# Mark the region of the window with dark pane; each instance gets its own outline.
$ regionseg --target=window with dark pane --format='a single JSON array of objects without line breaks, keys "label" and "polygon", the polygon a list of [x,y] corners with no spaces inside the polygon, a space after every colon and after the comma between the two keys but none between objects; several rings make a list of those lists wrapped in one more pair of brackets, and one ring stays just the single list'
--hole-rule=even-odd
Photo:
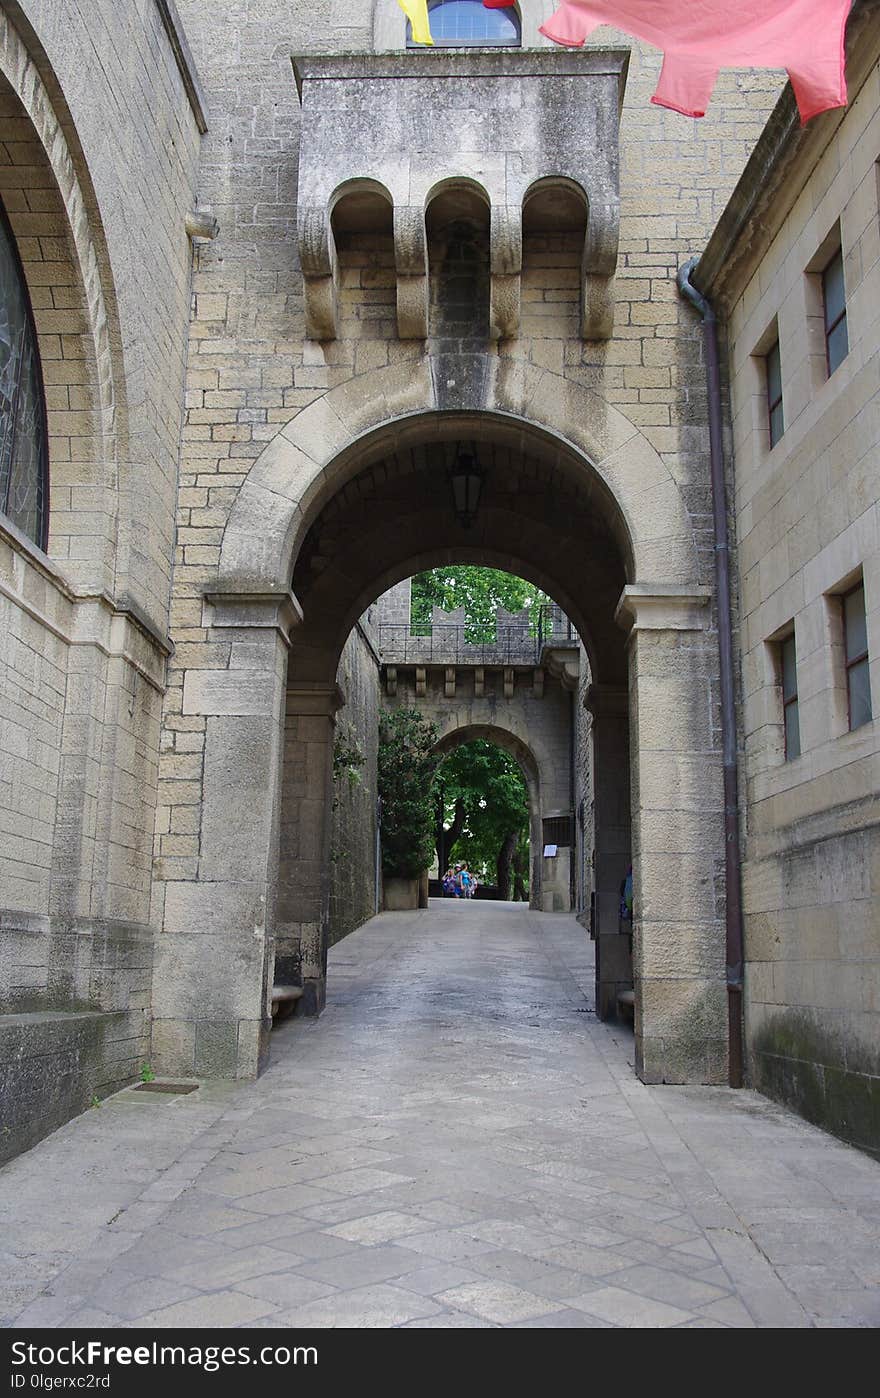
[{"label": "window with dark pane", "polygon": [[569,847],[573,844],[573,821],[570,815],[544,818],[542,825],[544,845],[553,844],[560,848]]},{"label": "window with dark pane", "polygon": [[826,267],[822,275],[822,283],[827,369],[829,377],[848,354],[848,337],[842,251],[838,251]]},{"label": "window with dark pane", "polygon": [[[429,20],[435,46],[467,46],[494,47],[519,46],[521,42],[521,23],[516,7],[486,10],[481,0],[435,0],[429,7]],[[410,22],[407,22],[407,46],[421,47],[413,44]]]},{"label": "window with dark pane", "polygon": [[781,660],[785,758],[790,761],[801,754],[800,736],[795,635],[793,633],[781,642]]},{"label": "window with dark pane", "polygon": [[872,708],[870,683],[864,584],[861,583],[842,598],[844,630],[844,643],[849,725],[851,731],[872,720]]},{"label": "window with dark pane", "polygon": [[44,396],[36,336],[24,277],[12,234],[5,216],[0,212],[0,511],[28,537],[42,547],[45,543],[47,516],[47,439]]},{"label": "window with dark pane", "polygon": [[766,357],[766,380],[770,446],[773,447],[783,434],[784,425],[780,349],[778,339],[768,351]]}]

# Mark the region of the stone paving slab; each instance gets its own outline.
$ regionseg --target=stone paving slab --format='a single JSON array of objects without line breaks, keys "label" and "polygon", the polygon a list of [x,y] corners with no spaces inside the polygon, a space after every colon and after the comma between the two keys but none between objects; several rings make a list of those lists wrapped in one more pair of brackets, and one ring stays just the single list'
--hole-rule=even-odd
[{"label": "stone paving slab", "polygon": [[181,1327],[632,1328],[874,1327],[880,1324],[880,1165],[750,1091],[643,1086],[634,1076],[631,1032],[597,1023],[592,1013],[592,948],[574,919],[507,904],[439,905],[421,913],[378,917],[331,952],[329,1003],[320,1021],[292,1019],[275,1031],[271,1066],[257,1084],[208,1084],[182,1099],[120,1092],[0,1171],[0,1318],[5,1326]]}]

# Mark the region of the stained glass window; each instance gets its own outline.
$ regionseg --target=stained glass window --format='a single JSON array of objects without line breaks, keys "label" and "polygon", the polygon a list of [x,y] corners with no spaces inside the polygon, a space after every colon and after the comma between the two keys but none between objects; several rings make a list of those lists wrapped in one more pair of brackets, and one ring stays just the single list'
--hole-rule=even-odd
[{"label": "stained glass window", "polygon": [[[482,0],[435,0],[429,6],[429,21],[435,46],[519,46],[521,42],[521,29],[519,17],[515,7],[488,10],[482,4]],[[411,28],[407,22],[407,45],[412,46]]]},{"label": "stained glass window", "polygon": [[45,404],[36,335],[23,273],[11,231],[4,215],[0,211],[0,511],[37,545],[44,546],[47,514],[47,450]]}]

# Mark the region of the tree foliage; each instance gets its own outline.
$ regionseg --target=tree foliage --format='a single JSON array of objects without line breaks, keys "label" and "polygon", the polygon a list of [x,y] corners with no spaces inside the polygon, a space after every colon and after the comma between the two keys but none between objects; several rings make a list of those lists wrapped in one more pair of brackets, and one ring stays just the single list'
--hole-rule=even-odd
[{"label": "tree foliage", "polygon": [[[435,841],[439,860],[447,866],[454,861],[465,861],[480,874],[498,881],[501,898],[509,898],[511,881],[516,871],[517,855],[524,875],[528,867],[529,819],[528,791],[523,773],[514,759],[495,744],[481,739],[459,747],[441,762],[434,779],[435,813]],[[525,896],[525,877],[520,876],[520,896]]]},{"label": "tree foliage", "polygon": [[431,784],[436,766],[436,757],[433,752],[437,737],[436,726],[415,709],[396,709],[380,713],[378,761],[378,788],[381,801],[381,838],[383,870],[387,877],[415,878],[431,865],[433,846],[433,812]]},{"label": "tree foliage", "polygon": [[501,607],[513,612],[550,603],[548,596],[532,583],[497,569],[472,565],[451,565],[415,575],[412,580],[412,602],[411,621],[413,634],[426,634],[430,631],[433,606],[448,611],[464,607],[466,640],[473,643],[490,642],[495,638],[496,607]]}]

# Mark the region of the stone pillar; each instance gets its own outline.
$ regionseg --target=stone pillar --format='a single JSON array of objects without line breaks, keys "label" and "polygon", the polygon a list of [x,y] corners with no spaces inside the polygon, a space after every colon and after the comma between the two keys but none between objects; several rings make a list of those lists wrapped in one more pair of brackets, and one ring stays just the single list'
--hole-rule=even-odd
[{"label": "stone pillar", "polygon": [[716,637],[710,631],[709,588],[631,585],[623,591],[617,619],[632,626],[628,643],[631,717],[636,1067],[643,1082],[725,1083],[727,1043],[725,969],[723,788],[719,733]]},{"label": "stone pillar", "polygon": [[548,857],[543,857],[543,846],[541,851],[542,857],[541,909],[545,912],[569,912],[571,908],[571,864],[573,849],[567,846],[559,846],[555,855]]},{"label": "stone pillar", "polygon": [[284,700],[289,633],[299,614],[294,597],[289,594],[221,595],[205,598],[206,656],[215,661],[215,668],[189,668],[184,675],[182,713],[205,719],[205,740],[200,789],[180,795],[201,795],[198,820],[199,854],[193,878],[170,880],[159,886],[162,933],[157,939],[154,975],[153,1059],[160,1072],[211,1077],[254,1078],[265,1063],[271,1019],[269,1000],[273,963]]},{"label": "stone pillar", "polygon": [[594,845],[591,909],[591,928],[596,944],[596,1008],[598,1017],[604,1020],[617,1016],[617,993],[633,985],[630,924],[619,922],[619,891],[631,859],[629,734],[629,706],[627,689],[622,686],[590,684],[583,703],[591,716]]},{"label": "stone pillar", "polygon": [[276,963],[276,979],[288,983],[303,983],[304,993],[297,1013],[319,1015],[325,1004],[329,914],[333,744],[335,732],[335,714],[345,701],[338,685],[298,684],[292,679],[286,694],[284,772]]}]

